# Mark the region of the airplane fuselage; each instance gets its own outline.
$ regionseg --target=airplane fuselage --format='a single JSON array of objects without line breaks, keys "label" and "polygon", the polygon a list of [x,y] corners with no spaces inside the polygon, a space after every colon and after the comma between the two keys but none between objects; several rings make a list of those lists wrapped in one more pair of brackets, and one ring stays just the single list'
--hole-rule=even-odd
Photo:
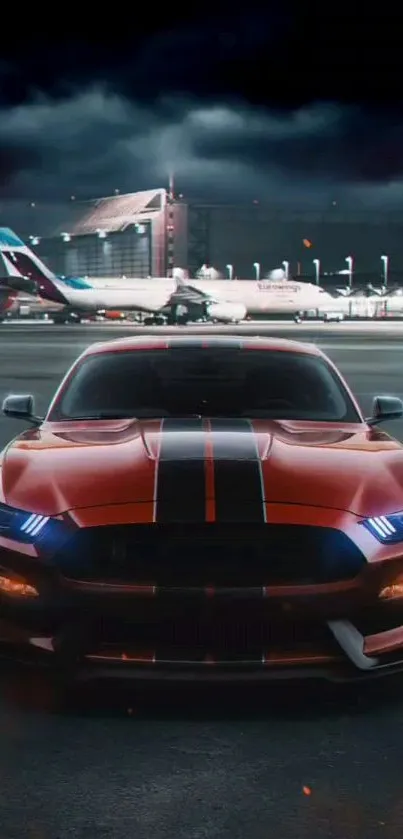
[{"label": "airplane fuselage", "polygon": [[27,277],[36,284],[39,295],[45,299],[65,306],[71,311],[84,314],[96,313],[103,310],[142,311],[152,314],[157,313],[172,305],[171,298],[176,293],[186,307],[193,306],[193,310],[213,320],[222,319],[230,321],[242,320],[246,314],[253,316],[291,314],[309,310],[325,311],[341,309],[341,300],[335,301],[333,297],[316,285],[272,277],[268,280],[235,280],[197,279],[185,280],[176,276],[171,279],[163,278],[57,278],[54,274],[32,250],[8,228],[0,228],[0,252],[6,275],[22,279]]},{"label": "airplane fuselage", "polygon": [[[116,283],[114,287],[106,286],[91,287],[89,280],[86,288],[85,283],[77,286],[78,281],[54,280],[53,287],[63,298],[68,309],[80,315],[91,314],[106,310],[131,311],[138,311],[150,314],[164,314],[173,318],[173,322],[186,322],[190,320],[208,319],[213,321],[238,322],[246,317],[246,308],[241,302],[206,298],[188,287],[182,287],[178,292],[176,280],[165,280],[154,282],[153,280],[141,281],[133,280],[131,285],[123,288]],[[39,295],[48,296],[48,291],[39,285]]]},{"label": "airplane fuselage", "polygon": [[[244,304],[249,315],[294,313],[301,310],[338,308],[338,304],[331,295],[314,285],[289,281],[278,283],[264,281],[240,280],[233,281],[219,280],[189,280],[189,284],[214,299],[236,304]],[[89,289],[64,288],[61,282],[59,286],[68,297],[70,306],[79,307],[81,311],[88,311],[108,309],[132,310],[156,312],[166,306],[176,287],[176,280],[163,278],[119,280],[101,279],[94,280],[89,278],[89,282],[93,287]]]}]

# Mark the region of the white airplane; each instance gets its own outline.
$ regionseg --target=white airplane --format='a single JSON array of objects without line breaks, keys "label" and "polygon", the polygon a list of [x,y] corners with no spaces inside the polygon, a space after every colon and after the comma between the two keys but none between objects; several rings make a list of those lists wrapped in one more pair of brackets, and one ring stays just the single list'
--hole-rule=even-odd
[{"label": "white airplane", "polygon": [[286,272],[279,268],[271,271],[268,278],[256,281],[252,280],[205,280],[191,281],[194,285],[205,290],[208,294],[217,295],[225,290],[227,300],[235,302],[242,301],[246,307],[248,315],[256,316],[289,314],[293,315],[310,310],[330,311],[335,309],[335,300],[333,296],[316,284],[287,279]]},{"label": "white airplane", "polygon": [[[380,300],[384,308],[385,314],[399,315],[403,314],[403,288],[395,288],[383,294]],[[379,303],[379,297],[378,300]]]},{"label": "white airplane", "polygon": [[388,289],[384,286],[377,288],[370,284],[363,290],[358,290],[350,289],[344,299],[348,302],[349,313],[353,316],[380,317],[403,315],[403,288],[398,288]]},{"label": "white airplane", "polygon": [[230,301],[223,295],[211,295],[203,288],[197,288],[185,282],[182,272],[172,279],[128,279],[123,286],[117,278],[110,285],[106,278],[103,284],[93,284],[90,279],[57,277],[27,245],[8,228],[0,228],[0,252],[4,267],[9,277],[33,280],[36,285],[37,294],[44,299],[64,307],[63,311],[55,315],[56,320],[65,320],[71,315],[83,317],[110,310],[145,312],[159,317],[161,323],[165,320],[174,323],[201,320],[235,323],[245,319],[247,313],[246,306],[239,300]]},{"label": "white airplane", "polygon": [[78,317],[109,310],[147,312],[160,323],[166,318],[173,323],[200,319],[227,322],[238,322],[245,319],[246,315],[256,316],[275,315],[293,315],[310,310],[324,312],[342,310],[341,304],[345,304],[344,300],[335,301],[334,297],[320,287],[314,284],[288,280],[283,269],[274,269],[266,280],[248,280],[196,279],[189,282],[184,279],[184,272],[176,268],[173,278],[128,278],[124,280],[109,278],[93,280],[89,278],[58,278],[23,241],[7,228],[0,228],[0,252],[7,274],[11,277],[28,278],[35,281],[38,294],[44,299],[64,306],[64,317],[73,313]]}]

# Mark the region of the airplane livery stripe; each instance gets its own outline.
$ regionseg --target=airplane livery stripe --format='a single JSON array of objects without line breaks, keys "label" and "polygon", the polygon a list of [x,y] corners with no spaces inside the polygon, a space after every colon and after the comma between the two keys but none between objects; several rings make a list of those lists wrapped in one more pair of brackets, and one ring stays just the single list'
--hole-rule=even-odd
[{"label": "airplane livery stripe", "polygon": [[48,279],[40,267],[34,262],[29,253],[24,253],[20,251],[13,253],[13,259],[8,252],[3,251],[5,258],[11,257],[11,263],[22,276],[29,276],[31,280],[35,281],[42,292],[42,296],[47,296],[47,298],[55,302],[66,304],[67,300],[53,282]]},{"label": "airplane livery stripe", "polygon": [[212,449],[214,461],[215,505],[216,522],[233,522],[260,523],[265,521],[265,507],[262,474],[255,432],[249,420],[243,419],[211,419],[211,427]]},{"label": "airplane livery stripe", "polygon": [[205,447],[206,439],[201,418],[190,418],[188,419],[164,419],[161,428],[161,439],[158,462],[156,466],[155,512],[154,517],[157,523],[205,522],[206,502]]}]

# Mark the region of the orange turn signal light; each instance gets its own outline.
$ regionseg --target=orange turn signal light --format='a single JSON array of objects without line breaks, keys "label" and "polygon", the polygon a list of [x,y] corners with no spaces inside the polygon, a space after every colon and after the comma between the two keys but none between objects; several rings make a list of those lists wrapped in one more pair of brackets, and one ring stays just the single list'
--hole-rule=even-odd
[{"label": "orange turn signal light", "polygon": [[36,588],[27,583],[23,580],[9,576],[4,575],[0,575],[0,593],[2,593],[13,596],[26,597],[36,597],[40,595]]},{"label": "orange turn signal light", "polygon": [[379,598],[385,600],[403,598],[403,579],[387,586],[381,590],[379,594]]}]

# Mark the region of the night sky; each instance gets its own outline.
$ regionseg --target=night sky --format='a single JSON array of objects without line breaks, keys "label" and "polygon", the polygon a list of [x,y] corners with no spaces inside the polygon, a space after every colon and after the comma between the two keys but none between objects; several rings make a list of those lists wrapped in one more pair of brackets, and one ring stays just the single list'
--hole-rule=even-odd
[{"label": "night sky", "polygon": [[174,170],[177,191],[194,198],[298,202],[309,206],[326,204],[333,200],[346,205],[403,206],[403,11],[388,1],[368,7],[360,3],[290,2],[271,4],[198,3],[188,12],[170,1],[159,10],[158,4],[77,6],[15,11],[21,19],[12,21],[10,9],[1,21],[0,82],[0,200],[47,203],[91,197],[166,185],[169,171]]}]

